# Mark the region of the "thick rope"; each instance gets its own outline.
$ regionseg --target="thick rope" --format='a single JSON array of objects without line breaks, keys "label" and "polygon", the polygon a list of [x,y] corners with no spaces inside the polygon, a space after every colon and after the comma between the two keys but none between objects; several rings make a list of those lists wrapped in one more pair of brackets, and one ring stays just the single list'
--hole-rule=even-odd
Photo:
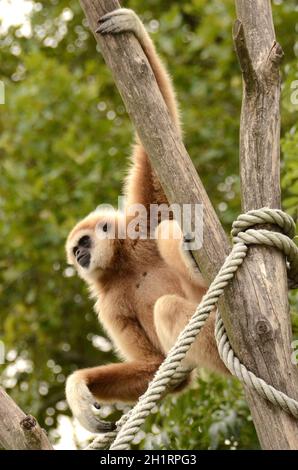
[{"label": "thick rope", "polygon": [[[248,246],[257,244],[274,247],[282,251],[287,256],[289,284],[290,287],[298,287],[298,249],[292,240],[295,234],[295,224],[291,217],[279,210],[264,208],[240,215],[233,225],[232,233],[233,239],[233,248],[202,300],[188,324],[180,334],[176,342],[159,368],[145,393],[140,398],[136,405],[117,422],[117,430],[98,437],[86,449],[106,449],[111,445],[110,450],[127,450],[145,420],[167,389],[174,381],[182,379],[184,373],[180,366],[187,353],[224,290],[244,260],[248,251]],[[263,397],[275,405],[298,418],[298,402],[265,382],[247,369],[234,354],[230,344],[219,312],[217,312],[215,335],[220,356],[228,369],[242,382],[247,386],[254,389]],[[267,223],[276,225],[282,229],[284,233],[272,232],[264,229],[256,230],[248,228],[252,226]]]}]

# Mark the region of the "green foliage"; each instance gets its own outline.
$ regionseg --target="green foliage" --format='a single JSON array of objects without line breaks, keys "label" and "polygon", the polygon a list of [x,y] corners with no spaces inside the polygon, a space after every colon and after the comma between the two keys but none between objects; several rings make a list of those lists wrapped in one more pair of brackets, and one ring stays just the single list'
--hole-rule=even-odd
[{"label": "green foliage", "polygon": [[146,435],[142,437],[141,448],[150,449],[195,449],[199,450],[214,449],[249,449],[259,448],[258,440],[252,423],[248,408],[244,399],[242,389],[239,383],[232,379],[226,379],[204,373],[201,373],[195,385],[190,392],[184,393],[178,397],[172,396],[163,401],[160,411],[149,419],[145,429]]},{"label": "green foliage", "polygon": [[[58,415],[69,414],[64,399],[64,378],[75,369],[116,360],[93,313],[86,288],[65,263],[64,244],[68,232],[75,222],[102,202],[116,203],[125,171],[132,137],[132,128],[112,79],[100,55],[96,53],[94,40],[89,32],[77,0],[43,1],[36,2],[32,19],[32,35],[23,38],[20,28],[12,28],[0,37],[1,79],[6,85],[6,104],[0,107],[0,307],[0,338],[6,342],[7,362],[1,369],[1,381],[22,408],[35,415],[43,426],[51,430],[55,429]],[[221,220],[227,229],[240,210],[238,166],[238,137],[241,100],[241,76],[233,49],[231,30],[235,15],[232,1],[194,0],[187,2],[148,0],[144,9],[137,0],[129,0],[124,5],[136,9],[152,32],[158,49],[172,73],[181,108],[185,132],[185,142]],[[235,382],[204,375],[194,388],[180,397],[165,399],[159,412],[146,423],[147,437],[140,437],[140,446],[174,449],[233,448],[256,448],[258,444],[240,386]],[[284,208],[297,217],[298,199],[297,119],[298,105],[292,102],[292,82],[298,79],[297,58],[295,52],[297,9],[295,0],[278,1],[274,7],[277,35],[286,53],[283,69],[282,134],[282,183]],[[297,326],[298,296],[293,294],[290,301],[295,325]]]}]

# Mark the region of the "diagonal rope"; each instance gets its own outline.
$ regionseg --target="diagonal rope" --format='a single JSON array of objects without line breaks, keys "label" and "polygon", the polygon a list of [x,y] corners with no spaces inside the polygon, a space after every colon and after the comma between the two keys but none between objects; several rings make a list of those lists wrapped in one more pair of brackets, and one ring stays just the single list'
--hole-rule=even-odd
[{"label": "diagonal rope", "polygon": [[[232,233],[233,239],[233,248],[186,327],[180,334],[176,342],[159,368],[145,393],[140,398],[136,405],[118,421],[116,430],[103,436],[96,437],[86,449],[104,449],[110,446],[111,450],[128,450],[132,441],[147,417],[173,381],[181,380],[184,372],[179,367],[197,336],[227,285],[234,276],[239,266],[243,263],[250,245],[264,245],[274,247],[282,251],[286,255],[289,281],[289,287],[298,287],[298,249],[292,239],[295,234],[295,224],[290,216],[279,210],[264,208],[240,215],[233,225]],[[230,344],[219,312],[217,312],[215,331],[215,335],[220,356],[227,367],[239,380],[247,386],[256,390],[260,395],[298,419],[298,402],[265,382],[247,369],[235,355]],[[264,229],[256,230],[248,227],[267,223],[276,225],[285,233],[272,232]]]}]

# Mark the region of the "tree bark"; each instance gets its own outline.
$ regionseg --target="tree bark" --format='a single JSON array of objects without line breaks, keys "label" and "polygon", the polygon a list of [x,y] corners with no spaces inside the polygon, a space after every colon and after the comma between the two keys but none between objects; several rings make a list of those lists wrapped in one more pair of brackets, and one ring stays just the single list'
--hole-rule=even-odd
[{"label": "tree bark", "polygon": [[15,403],[0,386],[0,447],[6,450],[53,450],[53,448],[47,437],[45,431],[41,429],[34,417],[25,414]]},{"label": "tree bark", "polygon": [[[193,253],[206,279],[210,282],[216,275],[230,249],[227,238],[185,148],[174,127],[147,60],[137,40],[129,33],[113,36],[101,36],[94,33],[105,60],[110,69],[131,118],[161,182],[170,203],[187,204],[204,204],[204,242],[202,248]],[[266,206],[276,207],[280,205],[278,150],[279,112],[278,104],[279,94],[278,65],[280,50],[275,43],[270,4],[267,0],[245,0],[237,2],[239,17],[243,25],[236,24],[234,34],[241,65],[247,76],[241,124],[241,167],[244,210]],[[226,291],[219,307],[232,345],[240,360],[253,372],[297,400],[298,370],[290,363],[290,347],[291,337],[288,310],[285,259],[274,250],[263,248],[250,248],[249,260],[239,269],[235,278]],[[263,449],[298,449],[298,426],[296,420],[259,397],[256,392],[246,390],[254,421]],[[97,20],[104,14],[120,6],[117,0],[80,0],[93,33],[97,26]],[[250,41],[243,41],[244,32]]]}]

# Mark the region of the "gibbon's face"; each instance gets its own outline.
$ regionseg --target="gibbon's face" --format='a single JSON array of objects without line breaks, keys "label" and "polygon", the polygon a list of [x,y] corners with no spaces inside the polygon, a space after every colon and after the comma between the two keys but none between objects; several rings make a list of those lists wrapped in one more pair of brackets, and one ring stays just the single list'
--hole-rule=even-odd
[{"label": "gibbon's face", "polygon": [[120,243],[118,235],[119,230],[118,226],[123,216],[117,212],[99,211],[94,211],[76,225],[69,235],[66,244],[67,259],[69,264],[75,266],[80,277],[86,280],[92,280],[100,277],[106,270],[117,267],[112,265],[117,262],[116,253]]}]

